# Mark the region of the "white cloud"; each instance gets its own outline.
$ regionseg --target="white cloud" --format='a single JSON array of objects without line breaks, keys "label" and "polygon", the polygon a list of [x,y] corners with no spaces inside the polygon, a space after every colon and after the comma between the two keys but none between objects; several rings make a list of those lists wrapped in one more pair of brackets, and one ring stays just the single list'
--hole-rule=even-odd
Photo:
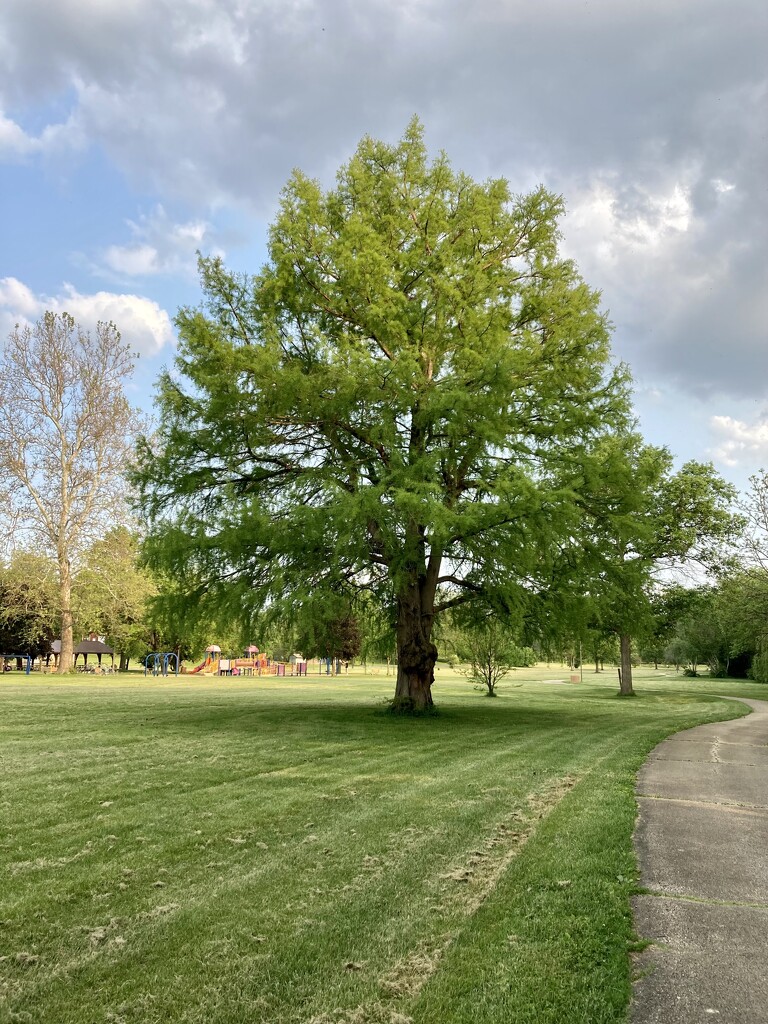
[{"label": "white cloud", "polygon": [[65,152],[82,150],[86,143],[77,115],[73,115],[64,122],[46,125],[39,135],[33,135],[25,131],[21,125],[5,115],[0,107],[0,161],[11,163],[28,159],[37,156],[48,159]]},{"label": "white cloud", "polygon": [[729,467],[745,466],[751,468],[757,465],[768,465],[768,419],[759,419],[750,423],[728,416],[717,416],[711,418],[710,427],[719,439],[717,446],[711,450],[712,456]]},{"label": "white cloud", "polygon": [[89,269],[98,275],[122,278],[178,274],[192,276],[196,273],[196,252],[224,255],[211,237],[211,225],[205,220],[197,219],[177,224],[171,220],[162,206],[158,205],[150,214],[125,222],[134,240],[124,245],[113,244],[103,250],[95,263],[89,263]]},{"label": "white cloud", "polygon": [[104,252],[104,262],[109,269],[120,275],[132,276],[137,275],[145,275],[157,273],[159,268],[157,249],[149,244],[138,244],[127,246],[109,246]]},{"label": "white cloud", "polygon": [[706,181],[707,198],[701,199],[702,182],[696,169],[689,169],[684,176],[659,182],[656,190],[599,178],[592,186],[570,192],[569,213],[564,223],[566,252],[576,259],[588,283],[601,290],[615,327],[615,348],[646,384],[680,387],[698,396],[729,395],[737,398],[762,395],[768,375],[768,272],[762,223],[766,218],[763,201],[750,194],[749,181],[736,186],[713,179]]},{"label": "white cloud", "polygon": [[691,226],[692,214],[689,185],[683,181],[672,181],[655,191],[637,185],[629,203],[618,185],[598,178],[584,188],[574,187],[568,196],[568,214],[565,224],[567,244],[566,249],[571,253],[587,254],[587,262],[625,266],[629,258],[644,263],[659,256],[659,250],[665,249],[670,240],[687,232]]},{"label": "white cloud", "polygon": [[0,336],[4,339],[17,323],[32,323],[46,311],[69,312],[83,327],[92,329],[98,321],[111,321],[117,326],[123,338],[135,352],[149,356],[156,355],[164,346],[173,344],[174,338],[171,322],[167,312],[154,301],[132,294],[120,294],[103,291],[91,294],[82,294],[70,285],[65,285],[58,296],[37,296],[25,285],[13,277],[0,279]]},{"label": "white cloud", "polygon": [[0,112],[0,156],[4,159],[11,159],[15,157],[23,157],[29,154],[34,147],[34,140],[29,137],[20,126]]},{"label": "white cloud", "polygon": [[635,389],[635,394],[640,395],[645,402],[652,406],[663,406],[669,401],[669,395],[665,390],[660,388],[650,386],[640,387]]},{"label": "white cloud", "polygon": [[9,277],[0,280],[0,309],[9,314],[15,314],[19,319],[28,320],[39,315],[40,309],[39,301],[28,287],[16,279]]}]

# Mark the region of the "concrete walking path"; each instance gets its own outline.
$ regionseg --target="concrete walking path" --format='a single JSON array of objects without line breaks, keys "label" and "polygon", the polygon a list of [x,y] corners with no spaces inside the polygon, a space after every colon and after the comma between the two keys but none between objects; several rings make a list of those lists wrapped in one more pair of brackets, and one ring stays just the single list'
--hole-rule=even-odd
[{"label": "concrete walking path", "polygon": [[768,701],[744,700],[754,711],[746,718],[700,726],[666,739],[653,752],[640,773],[636,789],[640,811],[634,839],[641,871],[640,884],[651,893],[633,900],[637,934],[653,943],[637,959],[642,976],[635,986],[630,1018],[633,1024],[766,1024],[768,1020]]}]

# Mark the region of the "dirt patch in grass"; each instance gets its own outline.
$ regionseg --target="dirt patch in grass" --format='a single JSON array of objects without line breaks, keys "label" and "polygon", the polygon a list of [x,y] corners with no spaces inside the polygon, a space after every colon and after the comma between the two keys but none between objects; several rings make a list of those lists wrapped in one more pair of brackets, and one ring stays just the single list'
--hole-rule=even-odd
[{"label": "dirt patch in grass", "polygon": [[412,1018],[385,1004],[377,1002],[344,1010],[338,1009],[326,1014],[315,1016],[308,1020],[305,1024],[414,1024]]},{"label": "dirt patch in grass", "polygon": [[443,956],[453,940],[453,935],[447,935],[439,945],[429,948],[423,947],[413,951],[390,971],[380,979],[380,986],[389,997],[413,999],[418,995],[426,982],[437,970]]},{"label": "dirt patch in grass", "polygon": [[488,898],[511,862],[517,855],[543,819],[547,817],[576,784],[579,779],[573,775],[566,775],[553,780],[542,789],[528,795],[526,799],[527,809],[514,811],[497,823],[481,844],[470,852],[464,860],[439,876],[441,882],[454,884],[444,888],[443,897],[453,905],[460,904],[466,917],[473,915]]}]

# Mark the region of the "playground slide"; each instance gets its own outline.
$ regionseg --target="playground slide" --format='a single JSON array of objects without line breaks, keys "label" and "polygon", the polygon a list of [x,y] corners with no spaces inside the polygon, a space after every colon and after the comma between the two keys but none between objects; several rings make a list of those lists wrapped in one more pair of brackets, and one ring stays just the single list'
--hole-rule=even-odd
[{"label": "playground slide", "polygon": [[206,658],[200,664],[189,670],[189,674],[195,674],[203,672],[207,672],[215,674],[218,672],[219,664],[217,659]]}]

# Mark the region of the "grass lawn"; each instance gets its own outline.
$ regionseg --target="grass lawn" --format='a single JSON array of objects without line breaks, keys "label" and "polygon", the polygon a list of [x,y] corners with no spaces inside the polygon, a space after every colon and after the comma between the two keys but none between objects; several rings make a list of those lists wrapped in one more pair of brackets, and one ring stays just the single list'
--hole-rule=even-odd
[{"label": "grass lawn", "polygon": [[743,713],[744,707],[715,698],[717,692],[768,698],[766,687],[640,671],[635,699],[618,700],[615,672],[563,685],[569,675],[559,667],[517,671],[492,701],[441,665],[435,692],[441,714],[417,721],[381,713],[394,681],[380,676],[265,681],[125,676],[89,681],[8,675],[0,681],[0,1020],[40,1024],[251,1024],[401,1024],[622,1022],[629,997],[632,933],[629,903],[636,876],[631,844],[634,774],[653,745],[674,730]]}]

